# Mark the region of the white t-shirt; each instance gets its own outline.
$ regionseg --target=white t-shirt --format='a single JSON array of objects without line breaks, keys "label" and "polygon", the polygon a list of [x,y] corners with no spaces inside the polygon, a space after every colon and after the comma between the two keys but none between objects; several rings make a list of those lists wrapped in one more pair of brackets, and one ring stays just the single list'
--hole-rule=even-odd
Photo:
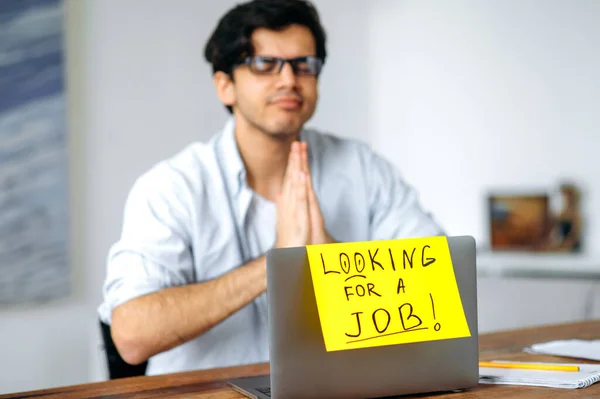
[{"label": "white t-shirt", "polygon": [[276,238],[276,204],[266,199],[257,193],[253,193],[252,201],[247,215],[248,219],[246,226],[246,236],[248,239],[251,252],[256,253],[265,253],[274,246]]}]

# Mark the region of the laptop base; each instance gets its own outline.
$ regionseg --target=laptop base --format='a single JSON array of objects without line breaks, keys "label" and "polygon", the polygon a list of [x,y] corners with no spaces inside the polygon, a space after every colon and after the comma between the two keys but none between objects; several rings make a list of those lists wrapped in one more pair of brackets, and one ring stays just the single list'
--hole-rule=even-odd
[{"label": "laptop base", "polygon": [[256,399],[267,399],[271,398],[270,391],[270,375],[264,376],[247,377],[227,380],[227,383],[235,390],[249,398]]}]

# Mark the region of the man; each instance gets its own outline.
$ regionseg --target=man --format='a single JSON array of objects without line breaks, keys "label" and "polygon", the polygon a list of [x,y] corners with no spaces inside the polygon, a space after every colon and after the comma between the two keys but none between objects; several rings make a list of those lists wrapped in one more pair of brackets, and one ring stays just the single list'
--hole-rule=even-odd
[{"label": "man", "polygon": [[233,115],[225,127],[207,143],[194,143],[172,158],[158,164],[135,182],[125,207],[122,237],[110,250],[104,292],[105,299],[99,310],[102,320],[111,324],[113,339],[124,360],[134,365],[149,359],[147,375],[268,361],[265,253],[270,249],[340,241],[357,241],[443,234],[434,221],[419,208],[414,191],[405,184],[392,166],[362,144],[302,128],[316,107],[318,76],[326,57],[325,36],[315,9],[308,2],[293,0],[257,0],[236,6],[222,18],[206,47],[205,56],[213,66],[216,94]]}]

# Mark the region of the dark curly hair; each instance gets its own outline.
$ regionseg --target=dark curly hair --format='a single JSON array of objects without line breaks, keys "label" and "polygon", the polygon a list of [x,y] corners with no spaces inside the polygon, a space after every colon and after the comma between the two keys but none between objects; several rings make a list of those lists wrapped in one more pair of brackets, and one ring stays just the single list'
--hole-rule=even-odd
[{"label": "dark curly hair", "polygon": [[[255,29],[262,28],[277,30],[282,29],[292,24],[297,24],[307,27],[313,34],[316,45],[316,56],[325,62],[326,55],[326,34],[321,24],[317,9],[308,0],[254,0],[246,3],[239,4],[222,17],[206,44],[204,54],[207,61],[212,64],[213,73],[220,71],[224,72],[231,76],[234,65],[247,56],[253,55],[254,49],[252,48],[251,37]],[[228,109],[231,114],[232,110],[228,105]]]}]

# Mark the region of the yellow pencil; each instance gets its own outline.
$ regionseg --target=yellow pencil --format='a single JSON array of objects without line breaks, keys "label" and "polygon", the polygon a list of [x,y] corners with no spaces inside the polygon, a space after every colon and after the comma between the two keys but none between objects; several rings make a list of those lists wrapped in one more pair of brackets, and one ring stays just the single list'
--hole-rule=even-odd
[{"label": "yellow pencil", "polygon": [[523,369],[538,370],[555,371],[578,372],[580,367],[576,366],[564,365],[544,364],[518,363],[496,362],[479,362],[479,367],[496,368],[504,368]]}]

